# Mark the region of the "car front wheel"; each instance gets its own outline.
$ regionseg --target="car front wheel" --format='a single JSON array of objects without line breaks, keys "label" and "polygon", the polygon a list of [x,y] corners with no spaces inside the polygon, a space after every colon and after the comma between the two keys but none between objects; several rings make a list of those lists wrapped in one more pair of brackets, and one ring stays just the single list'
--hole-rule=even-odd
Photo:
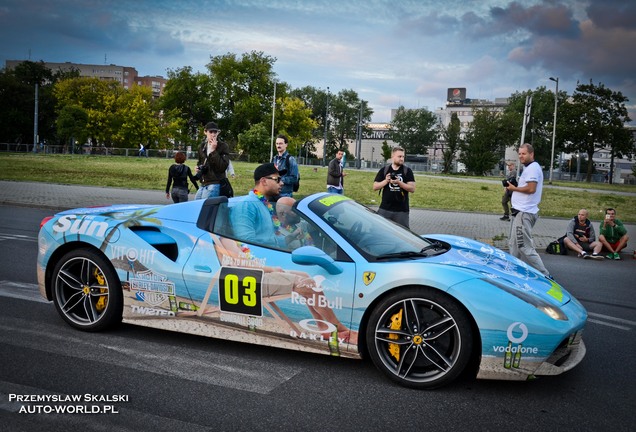
[{"label": "car front wheel", "polygon": [[367,329],[366,340],[370,356],[375,365],[391,379],[401,385],[413,388],[428,389],[436,388],[450,383],[465,369],[469,362],[473,343],[473,331],[467,313],[445,294],[429,288],[411,288],[398,291],[382,300],[372,312]]},{"label": "car front wheel", "polygon": [[52,274],[52,280],[53,300],[56,308],[64,320],[74,327],[86,331],[100,331],[121,321],[123,296],[120,283],[112,266],[107,260],[93,250],[87,249],[77,249],[66,254],[56,265]]}]

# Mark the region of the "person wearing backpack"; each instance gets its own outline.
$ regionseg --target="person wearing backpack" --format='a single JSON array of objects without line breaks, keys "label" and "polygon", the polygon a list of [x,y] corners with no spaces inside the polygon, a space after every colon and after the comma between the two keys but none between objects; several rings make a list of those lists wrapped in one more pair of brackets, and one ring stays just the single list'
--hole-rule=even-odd
[{"label": "person wearing backpack", "polygon": [[605,259],[600,253],[602,249],[602,243],[596,239],[596,234],[593,226],[588,218],[588,210],[582,208],[575,217],[569,221],[564,240],[564,244],[570,249],[578,253],[578,257],[585,259],[589,258],[598,259]]},{"label": "person wearing backpack", "polygon": [[[172,197],[173,203],[187,202],[189,190],[187,181],[188,177],[197,191],[198,189],[197,182],[189,166],[184,164],[186,157],[183,152],[176,152],[174,158],[175,164],[171,165],[168,171],[168,178],[166,188],[166,199]],[[170,190],[172,184],[172,192]]]},{"label": "person wearing backpack", "polygon": [[404,149],[400,147],[394,147],[392,150],[392,163],[380,169],[377,174],[372,189],[381,191],[382,197],[380,206],[377,213],[386,218],[404,226],[409,229],[409,193],[415,193],[415,179],[412,170],[404,165],[405,155]]},{"label": "person wearing backpack", "polygon": [[[283,184],[279,196],[293,197],[293,192],[298,191],[300,177],[297,163],[294,157],[287,152],[288,140],[286,136],[282,134],[279,134],[276,139],[275,143],[278,154],[273,157],[271,162],[275,165],[277,169],[281,174],[281,180]],[[274,201],[278,199],[277,196]]]}]

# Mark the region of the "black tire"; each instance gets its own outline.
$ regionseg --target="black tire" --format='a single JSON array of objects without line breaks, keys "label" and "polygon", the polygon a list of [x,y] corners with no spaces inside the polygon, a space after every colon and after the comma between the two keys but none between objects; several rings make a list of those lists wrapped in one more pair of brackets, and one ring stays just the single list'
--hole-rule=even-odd
[{"label": "black tire", "polygon": [[123,296],[120,282],[110,262],[105,259],[102,255],[90,249],[83,248],[71,251],[64,255],[57,263],[52,274],[51,285],[55,307],[64,320],[73,327],[86,331],[101,331],[122,321]]},{"label": "black tire", "polygon": [[381,301],[371,314],[366,333],[366,341],[370,357],[375,365],[392,380],[406,387],[421,389],[432,389],[447,385],[459,376],[469,363],[473,344],[473,330],[466,312],[457,305],[455,301],[445,294],[430,288],[410,288],[397,291]]}]

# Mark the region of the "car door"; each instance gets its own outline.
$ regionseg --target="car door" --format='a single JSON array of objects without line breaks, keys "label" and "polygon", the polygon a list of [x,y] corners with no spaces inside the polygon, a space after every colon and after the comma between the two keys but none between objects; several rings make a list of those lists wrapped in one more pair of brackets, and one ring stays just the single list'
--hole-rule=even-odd
[{"label": "car door", "polygon": [[235,340],[248,340],[256,343],[284,347],[299,346],[306,351],[328,351],[334,355],[357,354],[357,328],[351,329],[355,265],[342,251],[334,241],[302,214],[298,223],[306,231],[301,240],[291,243],[265,244],[261,237],[254,235],[245,238],[232,230],[232,200],[228,203],[220,203],[208,225],[208,231],[198,239],[184,268],[184,279],[195,310],[190,315],[203,323],[212,335]]}]

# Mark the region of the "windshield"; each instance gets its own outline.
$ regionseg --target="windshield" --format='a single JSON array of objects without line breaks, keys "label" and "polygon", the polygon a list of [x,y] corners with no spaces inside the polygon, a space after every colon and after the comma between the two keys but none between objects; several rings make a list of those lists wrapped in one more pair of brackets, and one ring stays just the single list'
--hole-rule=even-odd
[{"label": "windshield", "polygon": [[[378,260],[382,259],[425,256],[432,251],[430,247],[431,243],[412,232],[380,216],[371,210],[342,195],[328,195],[316,199],[309,205],[310,209],[342,236],[353,246],[368,259]],[[430,252],[423,251],[426,247]]]}]

